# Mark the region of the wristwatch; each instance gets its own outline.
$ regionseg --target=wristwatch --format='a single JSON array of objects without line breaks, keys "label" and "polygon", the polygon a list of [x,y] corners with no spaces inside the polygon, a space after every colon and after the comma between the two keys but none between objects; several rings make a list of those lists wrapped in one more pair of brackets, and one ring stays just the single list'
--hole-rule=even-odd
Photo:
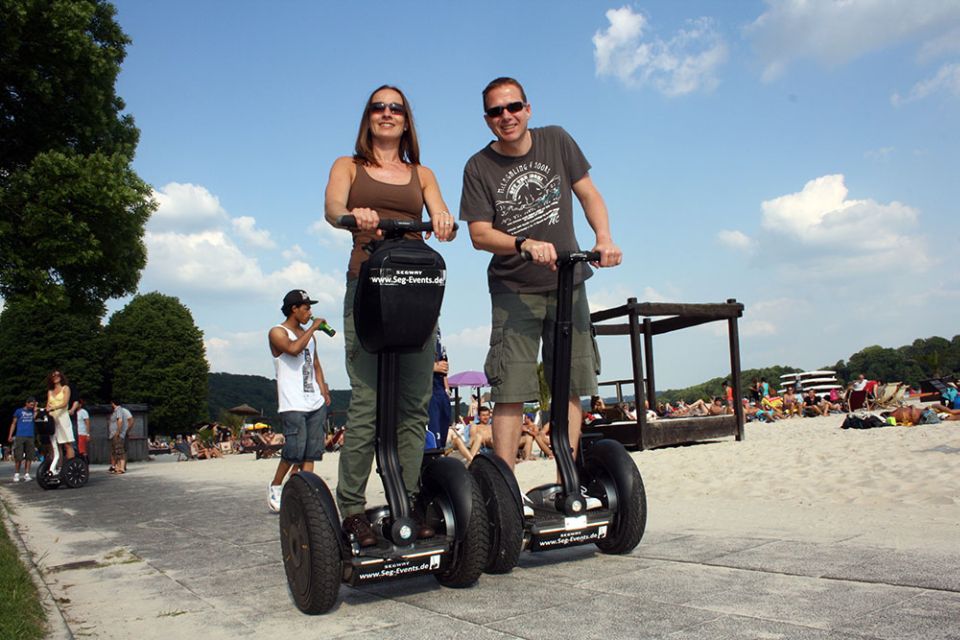
[{"label": "wristwatch", "polygon": [[515,237],[515,245],[516,251],[519,255],[522,251],[521,247],[523,243],[528,239],[526,236],[521,235]]}]

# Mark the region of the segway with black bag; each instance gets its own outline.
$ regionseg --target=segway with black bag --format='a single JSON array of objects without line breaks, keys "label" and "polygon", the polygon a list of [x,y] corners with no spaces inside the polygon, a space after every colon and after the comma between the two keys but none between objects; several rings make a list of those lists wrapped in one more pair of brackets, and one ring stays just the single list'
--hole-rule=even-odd
[{"label": "segway with black bag", "polygon": [[[335,605],[340,583],[359,586],[394,578],[431,574],[445,587],[467,587],[478,581],[488,558],[489,528],[479,487],[461,462],[440,456],[425,456],[422,466],[416,510],[436,533],[431,539],[417,539],[418,526],[409,503],[397,449],[399,354],[421,351],[435,331],[444,291],[446,274],[443,258],[420,239],[412,240],[402,236],[433,230],[429,222],[381,220],[378,228],[384,231],[384,239],[370,244],[371,254],[360,270],[354,312],[357,337],[366,351],[378,354],[376,449],[377,471],[383,482],[387,504],[365,511],[379,540],[375,546],[364,547],[343,532],[333,495],[319,475],[303,472],[293,475],[282,492],[280,515],[281,548],[288,584],[297,608],[308,614],[324,613]],[[356,228],[354,216],[342,216],[338,221],[341,227]]]},{"label": "segway with black bag", "polygon": [[[45,455],[36,472],[36,479],[39,486],[45,490],[55,489],[63,485],[69,488],[81,488],[89,481],[89,468],[87,462],[77,454],[72,458],[64,460],[62,466],[59,447],[56,441],[56,426],[54,420],[45,409],[36,409],[34,420],[36,433],[40,436],[42,442],[49,443],[53,455]],[[74,446],[71,442],[66,446]]]},{"label": "segway with black bag", "polygon": [[610,439],[591,441],[583,440],[578,459],[574,459],[570,445],[568,424],[573,321],[572,316],[575,266],[581,262],[600,262],[599,252],[559,252],[557,303],[551,389],[550,434],[560,482],[541,485],[522,494],[514,473],[504,461],[493,453],[478,453],[469,468],[480,485],[490,524],[490,552],[485,570],[490,573],[507,573],[515,566],[523,549],[536,552],[592,543],[605,553],[624,554],[634,549],[642,538],[646,523],[646,497],[639,470],[621,443]]}]

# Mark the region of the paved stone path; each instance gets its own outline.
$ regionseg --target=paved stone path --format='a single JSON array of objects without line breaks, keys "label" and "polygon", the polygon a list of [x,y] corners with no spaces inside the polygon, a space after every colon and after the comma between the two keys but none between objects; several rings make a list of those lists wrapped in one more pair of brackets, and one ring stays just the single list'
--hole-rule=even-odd
[{"label": "paved stone path", "polygon": [[476,587],[460,590],[442,589],[431,576],[386,583],[358,590],[343,586],[337,609],[322,617],[300,615],[288,597],[279,551],[277,518],[266,512],[262,488],[191,478],[192,470],[210,462],[169,464],[169,472],[132,464],[126,477],[113,478],[96,466],[85,489],[42,491],[35,483],[12,485],[6,464],[0,465],[0,497],[67,624],[51,637],[116,639],[277,637],[372,638],[523,638],[528,639],[587,638],[890,638],[960,638],[960,552],[948,555],[928,551],[893,551],[847,539],[811,540],[764,536],[745,537],[711,529],[709,519],[692,527],[661,527],[652,510],[647,534],[633,554],[623,557],[602,555],[591,546],[523,556],[519,567],[507,576],[484,576]]}]

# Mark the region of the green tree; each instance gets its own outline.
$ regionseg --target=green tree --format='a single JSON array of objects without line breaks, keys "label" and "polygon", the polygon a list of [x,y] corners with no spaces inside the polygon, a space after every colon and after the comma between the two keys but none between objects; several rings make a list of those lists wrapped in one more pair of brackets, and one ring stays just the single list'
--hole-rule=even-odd
[{"label": "green tree", "polygon": [[150,189],[130,167],[139,134],[130,116],[120,113],[125,105],[113,90],[129,41],[114,20],[115,8],[100,0],[0,0],[0,76],[3,86],[0,96],[0,293],[8,300],[18,297],[35,298],[50,303],[66,299],[71,305],[102,316],[104,300],[134,292],[147,256],[142,240],[146,221],[155,207]]},{"label": "green tree", "polygon": [[59,368],[66,374],[74,391],[92,402],[103,401],[104,355],[103,333],[98,319],[86,313],[79,313],[70,309],[62,302],[58,305],[23,299],[8,301],[0,317],[0,415],[7,416],[31,394],[41,402],[45,400],[45,378],[52,369]]},{"label": "green tree", "polygon": [[131,117],[121,113],[125,105],[115,92],[115,85],[129,40],[116,22],[114,6],[99,0],[0,0],[1,27],[0,32],[0,76],[4,85],[0,97],[0,187],[14,173],[27,167],[38,154],[51,150],[72,151],[83,156],[99,152],[109,155],[119,152],[131,159],[140,135]]},{"label": "green tree", "polygon": [[209,367],[205,357],[202,333],[195,324],[191,313],[177,298],[155,292],[137,296],[125,307],[112,316],[106,328],[106,334],[111,383],[111,396],[123,402],[143,402],[150,406],[149,420],[152,432],[169,434],[186,431],[207,417],[207,379]]}]

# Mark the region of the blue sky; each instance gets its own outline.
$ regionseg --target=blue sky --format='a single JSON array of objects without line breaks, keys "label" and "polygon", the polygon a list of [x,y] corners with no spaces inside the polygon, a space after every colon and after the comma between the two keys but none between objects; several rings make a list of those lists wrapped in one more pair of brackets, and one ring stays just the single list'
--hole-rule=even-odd
[{"label": "blue sky", "polygon": [[[322,223],[323,192],[333,159],[351,153],[363,103],[373,88],[387,82],[405,90],[416,119],[424,163],[435,171],[450,210],[458,210],[462,165],[492,138],[481,117],[480,90],[493,76],[510,75],[523,81],[533,110],[532,125],[560,124],[575,137],[593,166],[591,174],[609,206],[614,237],[625,253],[622,267],[600,271],[588,285],[594,309],[620,305],[630,296],[645,301],[719,302],[733,297],[747,305],[740,331],[744,368],[782,364],[812,368],[835,362],[868,345],[900,346],[916,337],[958,334],[958,168],[960,155],[960,3],[930,0],[603,3],[563,1],[456,3],[195,2],[116,1],[121,28],[133,39],[117,87],[142,133],[134,168],[154,187],[160,208],[148,225],[149,261],[139,288],[179,297],[204,333],[211,370],[273,376],[265,338],[287,289],[303,288],[321,302],[315,310],[340,328],[349,236]],[[484,283],[488,256],[472,249],[465,231],[442,250],[448,263],[448,287],[441,322],[453,371],[482,368],[489,332],[489,300]],[[725,328],[719,322],[655,340],[658,388],[686,386],[729,371]],[[600,337],[605,380],[629,376],[629,350],[625,338]],[[347,388],[341,338],[321,338],[320,356],[333,387]],[[583,246],[592,246],[593,238],[578,208],[578,235]]]}]

